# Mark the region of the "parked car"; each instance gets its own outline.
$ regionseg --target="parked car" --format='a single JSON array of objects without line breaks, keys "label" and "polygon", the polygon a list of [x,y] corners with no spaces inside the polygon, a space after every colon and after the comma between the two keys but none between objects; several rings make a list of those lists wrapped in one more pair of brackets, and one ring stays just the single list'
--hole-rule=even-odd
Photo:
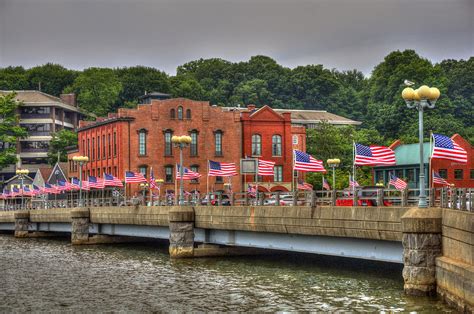
[{"label": "parked car", "polygon": [[[226,194],[222,194],[221,199],[221,205],[224,206],[230,206],[231,204],[231,202],[229,196]],[[211,194],[210,197],[210,205],[217,206],[218,204],[218,195],[214,194]],[[209,198],[208,200],[209,195],[207,195],[202,199],[201,200],[201,204],[204,205],[208,205],[209,201]]]},{"label": "parked car", "polygon": [[[294,201],[293,196],[291,195],[281,195],[280,198],[280,205],[283,206],[292,206]],[[264,205],[276,205],[276,198],[277,197],[273,196],[269,198],[264,200]]]}]

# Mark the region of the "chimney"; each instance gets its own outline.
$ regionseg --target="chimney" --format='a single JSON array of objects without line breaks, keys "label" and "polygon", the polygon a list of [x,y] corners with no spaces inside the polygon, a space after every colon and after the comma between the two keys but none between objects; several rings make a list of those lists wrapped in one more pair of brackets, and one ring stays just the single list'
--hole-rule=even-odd
[{"label": "chimney", "polygon": [[256,108],[257,107],[253,104],[249,104],[248,103],[247,108],[249,111],[254,111]]},{"label": "chimney", "polygon": [[62,94],[60,95],[60,99],[65,103],[75,107],[77,106],[76,101],[76,95],[73,93],[69,93],[71,94]]}]

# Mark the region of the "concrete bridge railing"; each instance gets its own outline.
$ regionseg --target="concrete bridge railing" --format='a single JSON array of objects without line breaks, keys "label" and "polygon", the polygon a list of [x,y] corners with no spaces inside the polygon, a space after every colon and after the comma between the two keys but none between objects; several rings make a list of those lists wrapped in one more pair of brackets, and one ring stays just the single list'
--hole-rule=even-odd
[{"label": "concrete bridge railing", "polygon": [[[113,236],[111,240],[107,235],[130,235],[135,233],[119,233],[127,229],[162,230],[161,237],[168,239],[170,256],[175,258],[217,255],[223,252],[231,252],[237,246],[284,249],[306,252],[301,245],[305,245],[312,249],[322,245],[314,251],[320,254],[333,254],[330,245],[346,242],[346,246],[341,246],[342,256],[352,256],[343,250],[374,250],[375,259],[380,258],[380,253],[395,247],[404,266],[403,274],[406,293],[414,295],[429,295],[436,294],[463,312],[474,311],[474,212],[436,208],[425,209],[402,207],[274,206],[156,206],[132,206],[128,207],[93,207],[89,208],[6,211],[0,212],[0,230],[14,230],[17,237],[29,237],[42,230],[58,230],[70,232],[72,244],[106,243],[119,241]],[[288,241],[288,246],[278,246],[278,241]],[[224,249],[211,244],[226,244]],[[366,243],[356,249],[349,246]],[[265,246],[265,241],[273,241],[271,246]],[[328,243],[326,239],[339,239]],[[196,245],[203,242],[204,246]]]}]

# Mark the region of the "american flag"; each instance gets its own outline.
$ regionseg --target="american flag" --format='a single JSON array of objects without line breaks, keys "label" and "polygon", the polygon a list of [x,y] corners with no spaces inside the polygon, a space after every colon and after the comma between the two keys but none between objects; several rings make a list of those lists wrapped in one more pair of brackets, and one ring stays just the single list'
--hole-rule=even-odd
[{"label": "american flag", "polygon": [[69,183],[69,182],[61,180],[58,180],[58,190],[61,191],[71,191],[73,188],[72,184]]},{"label": "american flag", "polygon": [[[79,189],[80,189],[80,180],[76,178],[72,178],[72,180],[71,184]],[[89,191],[90,189],[88,181],[82,181],[82,190],[84,190]]]},{"label": "american flag", "polygon": [[437,173],[435,172],[433,172],[433,179],[432,177],[433,183],[437,184],[446,185],[450,185],[450,183],[448,182]]},{"label": "american flag", "polygon": [[89,184],[89,188],[103,189],[105,186],[104,180],[101,179],[94,176],[89,176],[88,179]]},{"label": "american flag", "polygon": [[154,175],[153,168],[150,169],[150,174],[149,183],[150,189],[154,189],[159,190],[159,188],[157,184],[156,183]]},{"label": "american flag", "polygon": [[224,177],[229,176],[233,176],[238,174],[237,172],[235,163],[231,163],[219,162],[209,160],[209,165],[208,176],[220,176]]},{"label": "american flag", "polygon": [[433,134],[434,143],[433,152],[431,158],[436,159],[446,159],[456,161],[462,163],[467,163],[468,159],[467,158],[467,152],[462,148],[453,140],[447,136],[438,134]]},{"label": "american flag", "polygon": [[297,186],[298,189],[301,190],[313,190],[313,185],[312,185],[308,183],[303,181],[304,180],[299,180]]},{"label": "american flag", "polygon": [[396,163],[395,154],[393,150],[387,147],[381,146],[367,146],[359,144],[355,144],[355,159],[354,163],[359,166],[382,165],[395,165]]},{"label": "american flag", "polygon": [[258,175],[263,176],[273,176],[274,174],[274,168],[275,162],[271,161],[267,161],[259,159],[258,162]]},{"label": "american flag", "polygon": [[306,153],[296,150],[294,150],[294,170],[296,170],[308,172],[326,172],[326,171],[321,160],[317,160],[310,155]]},{"label": "american flag", "polygon": [[24,186],[23,191],[23,195],[28,196],[34,196],[34,192],[31,190],[30,189],[28,186]]},{"label": "american flag", "polygon": [[331,190],[331,189],[330,185],[329,185],[327,180],[323,177],[322,179],[322,183],[323,189],[327,190]]},{"label": "american flag", "polygon": [[[185,167],[183,167],[183,175],[182,180],[190,180],[197,179],[202,176],[199,173],[191,171],[191,170]],[[176,179],[179,180],[181,180],[180,171],[180,167],[181,166],[177,165]]]},{"label": "american flag", "polygon": [[349,186],[352,187],[358,187],[360,186],[358,182],[351,177],[353,176],[350,176],[349,181]]},{"label": "american flag", "polygon": [[52,184],[45,183],[44,189],[43,189],[45,193],[54,194],[59,194],[60,192],[57,186]]},{"label": "american flag", "polygon": [[20,191],[21,190],[15,187],[12,188],[11,197],[15,197],[19,195],[21,195]]},{"label": "american flag", "polygon": [[108,174],[104,173],[104,185],[106,186],[119,187],[123,187],[123,184],[121,180],[111,174]]},{"label": "american flag", "polygon": [[125,176],[125,183],[146,183],[147,181],[143,174],[129,171],[126,171]]},{"label": "american flag", "polygon": [[40,188],[38,186],[34,185],[33,186],[33,193],[34,195],[38,195],[42,194],[42,192]]},{"label": "american flag", "polygon": [[5,189],[3,191],[3,197],[6,198],[11,197],[11,192],[9,190]]},{"label": "american flag", "polygon": [[402,190],[406,189],[407,185],[407,183],[394,175],[395,174],[391,174],[390,177],[389,185],[393,185],[397,190]]}]

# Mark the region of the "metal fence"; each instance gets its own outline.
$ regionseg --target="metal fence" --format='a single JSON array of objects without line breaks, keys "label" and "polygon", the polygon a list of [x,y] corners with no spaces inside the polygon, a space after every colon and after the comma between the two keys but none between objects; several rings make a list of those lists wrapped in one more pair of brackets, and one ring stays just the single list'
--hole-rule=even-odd
[{"label": "metal fence", "polygon": [[[401,191],[394,189],[372,188],[357,188],[355,194],[352,190],[312,191],[282,192],[268,192],[250,193],[246,192],[228,193],[210,193],[204,196],[196,194],[186,195],[182,203],[186,205],[225,206],[317,206],[325,205],[330,206],[386,206],[417,206],[419,189],[409,189]],[[474,211],[473,201],[474,197],[474,189],[460,188],[437,188],[428,190],[429,207],[453,208],[461,210]],[[175,205],[179,202],[172,196],[163,197],[162,199],[150,201],[141,197],[125,198],[119,195],[118,197],[86,198],[82,201],[82,206],[87,207],[122,206],[138,205],[157,206]],[[4,201],[1,210],[64,208],[80,207],[79,200],[75,198],[60,200],[35,199],[25,198],[23,207],[17,200]]]}]

